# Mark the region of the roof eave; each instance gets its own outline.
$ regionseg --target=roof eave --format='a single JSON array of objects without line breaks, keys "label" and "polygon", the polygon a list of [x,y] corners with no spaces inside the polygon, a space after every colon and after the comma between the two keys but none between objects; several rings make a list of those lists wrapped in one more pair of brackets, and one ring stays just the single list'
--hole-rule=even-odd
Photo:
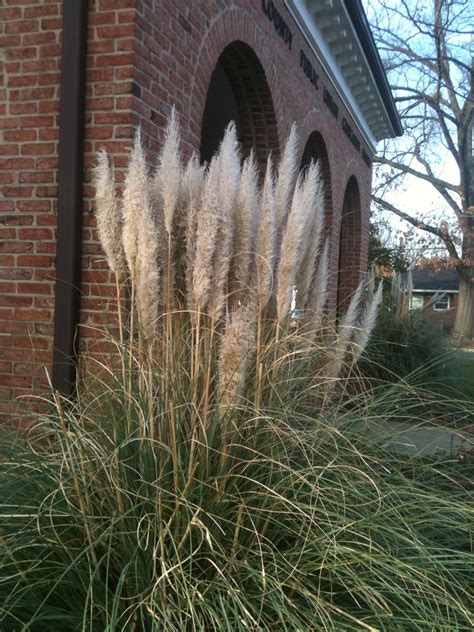
[{"label": "roof eave", "polygon": [[391,91],[383,65],[376,45],[364,10],[362,5],[361,0],[344,0],[345,7],[349,14],[375,79],[383,102],[390,119],[395,136],[400,136],[404,133],[399,114],[395,105]]}]

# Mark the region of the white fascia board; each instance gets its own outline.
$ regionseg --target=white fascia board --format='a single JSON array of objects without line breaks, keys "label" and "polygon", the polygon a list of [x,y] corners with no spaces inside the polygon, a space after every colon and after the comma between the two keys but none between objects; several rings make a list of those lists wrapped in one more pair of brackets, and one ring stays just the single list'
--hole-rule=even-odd
[{"label": "white fascia board", "polygon": [[411,289],[412,293],[430,293],[437,294],[435,293],[452,294],[458,294],[460,290],[454,290],[434,289]]},{"label": "white fascia board", "polygon": [[[317,27],[313,18],[306,5],[305,0],[285,0],[285,4],[298,25],[309,46],[313,52],[331,80],[338,95],[352,116],[360,132],[374,154],[376,153],[377,140],[371,130],[369,125],[358,104],[321,32]],[[338,8],[346,17],[345,21],[349,24],[352,31],[352,39],[358,41],[354,32],[351,21],[342,2],[336,0]],[[370,68],[364,55],[366,68],[374,82]],[[357,53],[361,55],[361,49],[359,45]],[[381,98],[377,100],[382,104]]]}]

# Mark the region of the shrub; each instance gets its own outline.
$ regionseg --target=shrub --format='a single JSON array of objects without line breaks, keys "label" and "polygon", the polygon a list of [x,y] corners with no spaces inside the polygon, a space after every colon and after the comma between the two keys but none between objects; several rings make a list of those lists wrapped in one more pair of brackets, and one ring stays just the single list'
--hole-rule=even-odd
[{"label": "shrub", "polygon": [[426,383],[437,381],[442,373],[442,364],[450,352],[448,339],[416,310],[410,311],[405,314],[398,315],[385,306],[380,311],[378,320],[366,349],[365,360],[361,365],[361,369],[364,374],[382,381],[391,382],[410,376],[410,382]]},{"label": "shrub", "polygon": [[[38,420],[27,440],[2,434],[0,467],[1,515],[0,626],[6,630],[58,631],[77,630],[338,630],[471,630],[472,512],[467,471],[455,461],[431,461],[396,457],[384,451],[378,438],[378,424],[397,416],[400,395],[414,406],[420,394],[395,388],[375,400],[353,399],[350,409],[332,406],[322,414],[305,415],[295,409],[295,400],[275,398],[268,408],[240,405],[222,419],[217,408],[209,412],[206,424],[183,393],[172,409],[160,391],[163,378],[160,365],[141,367],[138,362],[132,386],[114,371],[107,386],[103,377],[89,378],[89,388],[73,403],[56,395],[50,414]],[[151,418],[147,384],[157,385]]]},{"label": "shrub", "polygon": [[[324,321],[327,249],[322,244],[323,215],[316,166],[295,183],[295,137],[291,135],[275,178],[270,160],[261,190],[252,157],[241,168],[233,129],[229,128],[219,153],[205,172],[192,159],[185,168],[179,160],[177,123],[172,119],[156,172],[151,180],[138,140],[134,145],[120,207],[105,154],[101,157],[96,175],[99,231],[110,266],[117,278],[118,334],[106,338],[115,352],[106,357],[84,358],[74,400],[52,393],[48,413],[38,417],[25,437],[4,429],[0,449],[0,626],[6,630],[55,631],[296,630],[412,629],[471,630],[469,605],[472,529],[464,471],[457,462],[404,461],[389,454],[378,444],[377,424],[398,415],[401,395],[409,410],[420,394],[404,386],[352,398],[352,368],[367,341],[381,294],[381,286],[360,310],[361,284],[335,332]],[[290,317],[294,288],[300,319]],[[130,311],[123,309],[124,284],[130,292]]]}]

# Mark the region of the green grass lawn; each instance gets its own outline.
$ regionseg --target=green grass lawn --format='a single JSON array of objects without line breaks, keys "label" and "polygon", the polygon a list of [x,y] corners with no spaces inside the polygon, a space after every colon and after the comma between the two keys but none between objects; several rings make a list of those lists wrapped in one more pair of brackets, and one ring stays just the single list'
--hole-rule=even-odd
[{"label": "green grass lawn", "polygon": [[463,398],[464,398],[474,401],[474,352],[473,355],[473,359],[455,356],[446,363],[445,369],[449,384],[453,389],[461,394]]}]

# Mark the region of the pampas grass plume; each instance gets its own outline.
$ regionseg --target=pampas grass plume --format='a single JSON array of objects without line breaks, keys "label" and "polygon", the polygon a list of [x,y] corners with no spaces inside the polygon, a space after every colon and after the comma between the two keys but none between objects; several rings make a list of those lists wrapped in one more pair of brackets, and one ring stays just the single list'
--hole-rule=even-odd
[{"label": "pampas grass plume", "polygon": [[189,161],[184,172],[182,192],[181,195],[183,208],[184,248],[183,264],[185,277],[186,305],[187,309],[192,309],[193,305],[193,272],[195,264],[196,247],[197,218],[199,202],[201,198],[204,179],[204,167],[200,165],[197,156],[193,155]]},{"label": "pampas grass plume", "polygon": [[121,237],[122,233],[122,220],[120,215],[118,203],[115,192],[114,178],[108,162],[108,158],[105,151],[101,150],[98,155],[98,161],[93,173],[93,183],[96,189],[96,210],[97,226],[100,240],[104,250],[109,267],[118,277],[124,272],[125,266],[125,259]]},{"label": "pampas grass plume", "polygon": [[356,333],[354,339],[355,348],[354,355],[355,362],[357,361],[365,349],[372,333],[377,319],[379,309],[383,296],[383,283],[381,280],[377,289],[369,299],[365,308],[360,327]]},{"label": "pampas grass plume", "polygon": [[357,320],[364,283],[362,281],[358,286],[352,297],[347,310],[342,319],[338,328],[338,334],[341,339],[345,339],[349,342],[352,337]]},{"label": "pampas grass plume", "polygon": [[327,300],[329,276],[329,237],[325,242],[319,258],[313,283],[308,295],[308,301],[306,305],[310,324],[310,330],[315,333],[322,323],[323,315],[323,311]]},{"label": "pampas grass plume", "polygon": [[269,300],[273,286],[273,273],[276,254],[276,240],[277,234],[275,208],[274,187],[273,169],[271,156],[269,156],[267,162],[266,173],[264,181],[261,199],[259,223],[256,248],[256,264],[255,268],[256,278],[253,284],[257,291],[260,301],[260,307],[263,307]]},{"label": "pampas grass plume", "polygon": [[249,272],[254,253],[255,237],[259,207],[258,174],[258,168],[253,151],[243,164],[237,206],[234,247],[235,253],[232,264],[232,274],[233,290],[242,290],[250,285]]},{"label": "pampas grass plume", "polygon": [[[354,334],[357,321],[364,282],[361,282],[354,293],[352,297],[347,310],[343,317],[337,330],[337,337],[336,342],[332,350],[332,358],[329,362],[326,368],[327,377],[333,380],[339,377],[344,363],[345,356],[352,338]],[[336,385],[334,381],[329,384],[329,390]]]},{"label": "pampas grass plume", "polygon": [[197,218],[197,223],[195,239],[195,254],[193,274],[193,289],[194,307],[199,310],[205,309],[209,299],[211,288],[212,265],[214,256],[219,225],[219,210],[218,206],[219,200],[219,163],[218,156],[214,156],[207,171],[203,187]]},{"label": "pampas grass plume", "polygon": [[277,308],[278,319],[280,323],[284,321],[290,310],[295,285],[300,264],[306,249],[308,228],[314,218],[316,206],[317,180],[317,167],[312,162],[305,176],[301,171],[294,193],[290,212],[282,239],[281,252],[277,273],[278,285]]},{"label": "pampas grass plume", "polygon": [[173,219],[179,197],[182,172],[179,144],[180,142],[180,133],[175,108],[173,107],[166,131],[165,138],[162,150],[160,154],[159,163],[155,180],[160,189],[165,227],[169,236],[171,236],[173,224]]},{"label": "pampas grass plume", "polygon": [[276,219],[277,229],[280,230],[286,219],[289,210],[292,190],[293,190],[297,172],[297,153],[298,137],[296,125],[293,124],[289,135],[280,161],[275,189],[275,195]]},{"label": "pampas grass plume", "polygon": [[159,241],[158,228],[154,218],[147,187],[143,192],[143,205],[141,210],[139,238],[139,250],[137,258],[137,309],[142,330],[147,338],[152,338],[157,330],[160,284],[160,274],[158,265],[159,253]]},{"label": "pampas grass plume", "polygon": [[227,297],[227,284],[231,260],[234,253],[233,245],[237,199],[240,181],[240,160],[238,149],[236,130],[234,123],[230,123],[226,129],[219,153],[219,173],[218,177],[219,185],[218,205],[219,217],[219,222],[216,247],[214,259],[215,263],[211,281],[212,285],[208,309],[210,316],[215,320],[219,319],[223,312]]},{"label": "pampas grass plume", "polygon": [[221,416],[225,413],[235,400],[239,393],[244,383],[250,358],[255,342],[255,317],[256,311],[251,304],[242,305],[231,314],[227,315],[225,330],[222,339],[219,357],[219,382],[220,386],[219,401]]},{"label": "pampas grass plume", "polygon": [[128,267],[133,278],[136,272],[136,262],[138,251],[138,239],[141,217],[141,211],[143,207],[148,201],[146,193],[148,189],[147,174],[145,159],[141,145],[140,132],[137,131],[129,161],[122,198],[122,238],[123,248]]},{"label": "pampas grass plume", "polygon": [[324,192],[321,177],[319,163],[316,163],[315,172],[314,176],[316,181],[313,211],[311,217],[306,239],[306,247],[298,275],[297,288],[298,286],[297,300],[298,308],[302,310],[306,309],[311,289],[314,285],[316,272],[315,268],[320,249],[321,237],[323,232],[325,211],[324,206]]}]

